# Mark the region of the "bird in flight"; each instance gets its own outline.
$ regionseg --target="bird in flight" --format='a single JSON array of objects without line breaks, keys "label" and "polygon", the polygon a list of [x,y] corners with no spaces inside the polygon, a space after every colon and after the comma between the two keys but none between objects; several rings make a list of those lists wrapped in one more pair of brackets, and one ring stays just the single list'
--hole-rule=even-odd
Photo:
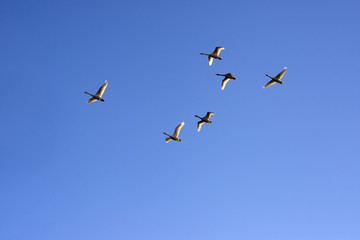
[{"label": "bird in flight", "polygon": [[224,76],[224,78],[222,82],[221,89],[221,90],[225,90],[224,89],[226,85],[230,79],[234,80],[236,79],[234,75],[232,73],[229,73],[225,74],[215,74],[218,76]]},{"label": "bird in flight", "polygon": [[168,136],[169,136],[169,137],[165,139],[166,143],[167,143],[172,140],[177,141],[181,141],[180,137],[179,139],[178,137],[181,129],[184,125],[185,123],[183,122],[181,123],[176,127],[174,132],[173,135],[170,135],[164,132],[162,133],[164,134]]},{"label": "bird in flight", "polygon": [[105,101],[102,97],[103,94],[108,84],[108,83],[106,79],[105,82],[99,89],[95,95],[91,94],[87,92],[84,93],[87,94],[93,97],[91,98],[87,101],[87,103],[91,103],[96,101],[99,100],[103,102]]},{"label": "bird in flight", "polygon": [[207,114],[203,117],[201,117],[197,115],[194,116],[196,117],[202,119],[198,122],[197,127],[198,132],[200,132],[201,128],[204,123],[211,123],[213,122],[209,120],[210,117],[216,113],[211,112],[207,112]]},{"label": "bird in flight", "polygon": [[266,88],[276,83],[278,83],[282,84],[283,82],[282,83],[281,79],[284,75],[287,70],[287,67],[285,67],[278,75],[274,77],[274,78],[268,75],[269,74],[264,74],[268,77],[272,79],[264,86],[262,87],[265,88]]},{"label": "bird in flight", "polygon": [[203,55],[207,55],[208,57],[208,61],[210,66],[212,65],[214,57],[216,59],[222,60],[221,56],[220,58],[219,55],[222,49],[223,50],[225,49],[222,47],[216,47],[214,51],[210,54],[202,53],[199,54]]}]

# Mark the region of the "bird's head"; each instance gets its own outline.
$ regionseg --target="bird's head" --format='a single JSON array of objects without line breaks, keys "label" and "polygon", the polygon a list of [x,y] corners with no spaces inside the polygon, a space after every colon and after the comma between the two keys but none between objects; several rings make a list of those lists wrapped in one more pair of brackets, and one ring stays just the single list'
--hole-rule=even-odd
[{"label": "bird's head", "polygon": [[179,139],[180,142],[183,140]]},{"label": "bird's head", "polygon": [[220,58],[219,56],[219,60],[222,60],[221,56]]},{"label": "bird's head", "polygon": [[211,123],[213,122],[209,120],[209,123]]},{"label": "bird's head", "polygon": [[105,100],[104,99],[100,99],[100,101],[104,102]]}]

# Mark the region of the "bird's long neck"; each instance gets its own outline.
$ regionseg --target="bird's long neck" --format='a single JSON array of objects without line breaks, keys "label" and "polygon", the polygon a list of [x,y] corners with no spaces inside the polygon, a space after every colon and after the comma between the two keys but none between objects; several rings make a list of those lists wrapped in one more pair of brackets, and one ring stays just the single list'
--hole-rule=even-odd
[{"label": "bird's long neck", "polygon": [[91,96],[95,96],[87,92],[83,92],[86,94],[90,95]]},{"label": "bird's long neck", "polygon": [[170,135],[164,132],[162,133],[166,135],[170,137],[172,137]]},{"label": "bird's long neck", "polygon": [[195,117],[200,118],[202,121],[202,118],[200,116],[196,115],[195,116]]},{"label": "bird's long neck", "polygon": [[204,53],[200,53],[201,55],[205,55],[209,56],[209,54]]},{"label": "bird's long neck", "polygon": [[265,74],[266,76],[274,80],[275,80],[275,79],[267,74]]}]

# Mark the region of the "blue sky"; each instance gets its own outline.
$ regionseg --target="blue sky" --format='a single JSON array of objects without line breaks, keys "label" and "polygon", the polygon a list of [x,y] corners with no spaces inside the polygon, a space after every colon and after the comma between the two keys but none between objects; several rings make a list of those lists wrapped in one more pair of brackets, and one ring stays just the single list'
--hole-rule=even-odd
[{"label": "blue sky", "polygon": [[[0,78],[2,92],[0,130],[0,239],[60,239],[194,240],[281,239],[360,239],[360,171],[359,46],[359,1],[351,1],[74,1],[4,1],[0,2],[0,65]],[[96,92],[105,79],[110,82],[103,96],[106,101],[88,104],[84,91]],[[163,131],[170,133],[182,121],[186,122],[180,134],[182,142],[165,143]],[[201,52],[210,52],[217,46],[223,46],[222,61],[215,60],[210,68]],[[284,84],[261,88],[269,80],[264,73],[274,76],[286,66],[288,70],[283,79]],[[204,115],[208,111],[215,112],[211,124],[205,124],[199,134],[196,130],[196,115]],[[232,72],[238,80],[229,82],[224,91],[220,90],[221,78],[214,74]]]}]

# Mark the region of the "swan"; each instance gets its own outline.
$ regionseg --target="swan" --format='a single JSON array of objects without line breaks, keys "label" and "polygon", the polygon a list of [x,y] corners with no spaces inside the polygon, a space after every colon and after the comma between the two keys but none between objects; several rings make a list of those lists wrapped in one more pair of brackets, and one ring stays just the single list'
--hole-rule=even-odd
[{"label": "swan", "polygon": [[162,133],[164,134],[168,136],[169,136],[169,137],[165,139],[166,143],[167,143],[172,140],[177,141],[181,141],[180,137],[179,139],[178,137],[181,129],[184,125],[185,123],[183,122],[181,123],[176,127],[174,132],[173,135],[170,135],[164,132]]},{"label": "swan", "polygon": [[207,112],[207,113],[204,117],[200,117],[197,115],[194,116],[196,117],[202,119],[198,122],[197,127],[198,132],[200,132],[202,126],[205,122],[207,123],[211,123],[213,122],[209,120],[210,117],[216,113],[211,112]]},{"label": "swan", "polygon": [[225,49],[222,47],[216,47],[214,51],[210,54],[202,53],[199,54],[203,55],[207,55],[208,57],[208,61],[210,66],[211,66],[214,58],[217,59],[222,60],[221,56],[220,58],[219,55],[222,49],[223,50]]},{"label": "swan", "polygon": [[102,98],[102,96],[108,84],[107,80],[105,80],[105,82],[99,89],[95,95],[91,94],[87,92],[84,93],[87,94],[93,97],[91,98],[86,102],[90,103],[94,102],[98,100],[102,101],[102,102],[106,101]]},{"label": "swan", "polygon": [[282,84],[283,82],[282,83],[281,79],[284,75],[287,70],[287,67],[286,67],[275,77],[274,78],[268,75],[269,74],[264,74],[268,77],[272,79],[273,80],[271,80],[264,86],[262,87],[265,88],[266,88],[276,83],[278,83]]},{"label": "swan", "polygon": [[235,80],[236,80],[235,76],[231,73],[226,73],[228,74],[215,74],[218,76],[224,76],[224,78],[222,82],[221,89],[221,90],[225,90],[224,89],[227,83],[230,79]]}]

